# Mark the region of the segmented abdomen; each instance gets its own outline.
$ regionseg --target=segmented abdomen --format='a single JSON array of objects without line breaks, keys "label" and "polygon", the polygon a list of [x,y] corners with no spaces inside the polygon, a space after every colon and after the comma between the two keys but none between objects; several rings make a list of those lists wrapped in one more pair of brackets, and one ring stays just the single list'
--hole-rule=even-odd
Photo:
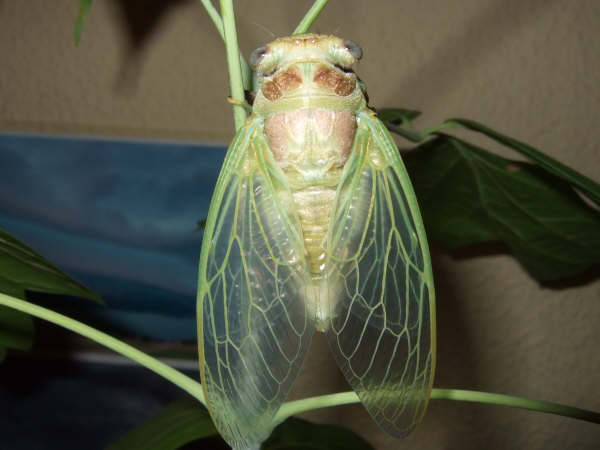
[{"label": "segmented abdomen", "polygon": [[325,268],[325,251],[323,243],[327,232],[336,192],[334,187],[311,186],[307,188],[293,192],[293,196],[300,221],[302,229],[305,247],[307,254],[310,272],[314,279],[320,279]]}]

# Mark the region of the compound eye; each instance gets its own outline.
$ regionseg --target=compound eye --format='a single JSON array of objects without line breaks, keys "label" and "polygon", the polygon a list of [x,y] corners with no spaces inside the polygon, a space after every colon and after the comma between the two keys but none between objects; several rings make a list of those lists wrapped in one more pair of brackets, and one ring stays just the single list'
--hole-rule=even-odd
[{"label": "compound eye", "polygon": [[351,40],[344,40],[343,42],[345,47],[356,60],[362,59],[361,58],[363,53],[361,48],[358,44]]},{"label": "compound eye", "polygon": [[250,58],[250,65],[254,68],[255,68],[266,53],[267,51],[267,47],[265,46],[261,46],[256,49],[251,53]]}]

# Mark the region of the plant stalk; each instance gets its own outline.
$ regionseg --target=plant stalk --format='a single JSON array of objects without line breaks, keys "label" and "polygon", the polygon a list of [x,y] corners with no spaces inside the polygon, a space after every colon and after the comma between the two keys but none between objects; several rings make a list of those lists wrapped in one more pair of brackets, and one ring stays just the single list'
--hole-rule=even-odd
[{"label": "plant stalk", "polygon": [[329,0],[316,0],[313,5],[305,15],[292,34],[303,34],[307,32],[322,10],[327,4]]},{"label": "plant stalk", "polygon": [[184,390],[205,405],[205,401],[201,385],[196,381],[184,374],[153,357],[109,335],[73,319],[53,311],[13,297],[0,293],[0,304],[7,306],[53,323],[90,339],[130,359],[151,370]]},{"label": "plant stalk", "polygon": [[[223,25],[223,20],[214,6],[211,0],[201,0],[201,4],[202,3],[222,39],[225,40],[224,30]],[[249,66],[241,52],[239,52],[240,65],[241,67],[243,84],[245,91],[252,91],[252,72]]]},{"label": "plant stalk", "polygon": [[[63,327],[90,339],[144,366],[178,386],[200,401],[204,405],[206,404],[200,383],[156,359],[109,335],[82,323],[58,313],[22,300],[0,293],[0,304],[13,308]],[[431,393],[431,399],[473,402],[506,406],[568,417],[593,423],[600,424],[600,413],[551,402],[534,400],[515,396],[468,390],[452,389],[433,389]],[[284,403],[274,418],[276,424],[280,423],[294,415],[311,410],[361,402],[355,392],[338,393],[303,399]]]},{"label": "plant stalk", "polygon": [[[431,394],[431,399],[460,401],[482,403],[506,406],[568,417],[593,423],[600,424],[600,413],[551,402],[533,400],[515,396],[476,391],[455,389],[439,389],[433,388]],[[308,398],[284,403],[276,415],[274,421],[279,424],[291,416],[315,409],[355,403],[359,403],[361,399],[353,392],[343,392],[334,394]]]},{"label": "plant stalk", "polygon": [[233,106],[235,130],[239,130],[244,124],[247,116],[246,111],[242,105],[245,103],[244,88],[242,78],[241,66],[239,59],[239,51],[233,4],[232,0],[220,0],[221,12],[223,23],[224,40],[225,42],[231,90],[231,97],[236,102]]}]

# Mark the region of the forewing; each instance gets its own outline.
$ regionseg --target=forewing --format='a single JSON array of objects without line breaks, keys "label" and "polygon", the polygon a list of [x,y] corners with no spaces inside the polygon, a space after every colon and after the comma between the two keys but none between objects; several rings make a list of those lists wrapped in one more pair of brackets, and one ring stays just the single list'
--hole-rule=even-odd
[{"label": "forewing", "polygon": [[200,327],[199,336],[202,381],[211,414],[222,436],[234,448],[256,445],[268,438],[272,428],[272,418],[285,398],[308,350],[315,323],[308,316],[303,297],[308,275],[300,228],[289,189],[284,178],[271,160],[260,122],[256,121],[240,131],[232,143],[216,188],[206,228],[200,262],[198,309]]},{"label": "forewing", "polygon": [[372,417],[385,431],[397,437],[406,436],[422,418],[430,395],[435,361],[435,339],[434,292],[428,248],[422,222],[413,190],[397,149],[387,131],[371,112],[360,113],[353,152],[338,190],[336,204],[327,242],[330,273],[329,292],[331,321],[327,333],[330,346],[342,371]]}]

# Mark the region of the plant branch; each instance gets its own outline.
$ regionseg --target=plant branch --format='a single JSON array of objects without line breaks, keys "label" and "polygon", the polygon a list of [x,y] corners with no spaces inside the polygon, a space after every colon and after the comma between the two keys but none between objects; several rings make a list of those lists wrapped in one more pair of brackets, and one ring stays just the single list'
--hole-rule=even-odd
[{"label": "plant branch", "polygon": [[[514,396],[476,391],[453,389],[432,389],[431,399],[438,399],[483,403],[499,405],[531,410],[539,412],[559,415],[590,422],[600,424],[600,413],[550,402],[533,400]],[[281,423],[289,417],[310,410],[361,402],[355,392],[343,392],[334,394],[308,398],[284,403],[274,419],[276,423]]]},{"label": "plant branch", "polygon": [[179,387],[204,404],[205,402],[201,384],[175,369],[139,350],[109,335],[73,319],[53,311],[13,297],[0,293],[0,304],[7,306],[58,325],[92,340],[130,359],[151,370]]},{"label": "plant branch", "polygon": [[600,424],[600,413],[551,402],[534,400],[515,396],[477,391],[454,389],[433,389],[431,399],[439,399],[459,401],[482,403],[506,406],[568,417],[593,423]]},{"label": "plant branch", "polygon": [[[225,38],[223,24],[223,20],[214,6],[211,0],[200,0],[207,12],[222,39],[225,41]],[[240,51],[239,56],[242,73],[243,85],[245,90],[250,91],[252,88],[252,72],[242,53]]]},{"label": "plant branch", "polygon": [[329,0],[316,0],[313,5],[305,15],[292,34],[302,34],[307,32],[322,10],[327,4]]},{"label": "plant branch", "polygon": [[[73,319],[23,300],[0,293],[0,304],[13,308],[63,327],[90,339],[132,360],[162,376],[184,390],[205,405],[205,401],[200,383],[156,359],[109,335]],[[551,402],[533,400],[515,396],[476,391],[453,389],[433,389],[431,393],[431,399],[473,402],[506,406],[530,410],[573,418],[593,423],[600,424],[600,413]],[[338,393],[303,399],[284,403],[274,418],[275,423],[281,423],[289,417],[310,410],[361,402],[355,392]]]},{"label": "plant branch", "polygon": [[244,125],[246,118],[246,111],[242,105],[245,103],[244,88],[242,78],[241,67],[239,59],[239,51],[233,4],[232,0],[220,0],[221,10],[221,14],[223,21],[224,40],[225,42],[231,90],[231,96],[235,102],[233,106],[234,118],[234,122],[236,131]]}]

